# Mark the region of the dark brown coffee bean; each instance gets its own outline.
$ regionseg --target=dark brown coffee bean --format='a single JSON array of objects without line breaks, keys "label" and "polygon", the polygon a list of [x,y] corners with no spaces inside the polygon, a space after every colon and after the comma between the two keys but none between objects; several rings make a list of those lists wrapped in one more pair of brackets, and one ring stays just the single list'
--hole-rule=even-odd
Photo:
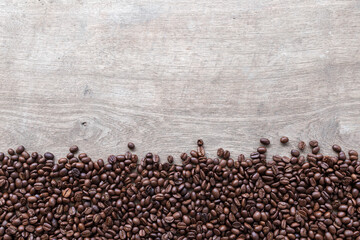
[{"label": "dark brown coffee bean", "polygon": [[317,146],[318,147],[314,147],[312,150],[313,155],[314,154],[318,154],[320,150],[321,149]]},{"label": "dark brown coffee bean", "polygon": [[167,160],[169,163],[173,163],[174,161],[174,160],[173,156],[168,156]]},{"label": "dark brown coffee bean", "polygon": [[179,230],[183,230],[187,228],[187,227],[186,223],[182,222],[178,222],[180,223],[177,223],[177,227]]},{"label": "dark brown coffee bean", "polygon": [[[354,150],[349,150],[348,154],[351,156],[358,156],[358,152]],[[1,161],[1,157],[0,159]],[[0,152],[0,154],[1,154],[1,153]]]},{"label": "dark brown coffee bean", "polygon": [[247,239],[355,239],[359,237],[360,197],[360,164],[357,151],[349,150],[349,157],[340,149],[334,146],[337,156],[320,155],[318,143],[312,143],[312,153],[305,158],[298,150],[291,150],[291,156],[274,155],[271,162],[266,161],[266,147],[261,147],[247,158],[241,153],[237,160],[231,159],[229,151],[219,150],[220,159],[206,157],[202,141],[198,141],[197,150],[181,154],[182,164],[173,164],[173,158],[169,155],[167,163],[162,163],[159,156],[148,153],[140,162],[136,155],[129,152],[119,155],[110,155],[106,164],[102,159],[93,162],[84,152],[77,156],[73,152],[55,162],[52,154],[27,154],[25,148],[9,149],[9,155],[0,154],[0,238],[7,239],[174,239],[182,240],[191,239],[222,239],[226,240]]},{"label": "dark brown coffee bean", "polygon": [[300,141],[298,144],[298,146],[299,150],[303,151],[305,149],[306,145],[307,144],[303,141]]},{"label": "dark brown coffee bean", "polygon": [[215,188],[211,191],[213,192],[211,192],[215,199],[218,199],[220,197],[220,193],[218,189],[216,188]]},{"label": "dark brown coffee bean", "polygon": [[74,145],[72,146],[71,146],[69,150],[71,153],[75,153],[78,152],[79,148],[78,150],[78,146]]},{"label": "dark brown coffee bean", "polygon": [[170,216],[166,217],[165,218],[165,222],[170,223],[172,223],[174,221],[174,217]]},{"label": "dark brown coffee bean", "polygon": [[318,141],[315,140],[311,140],[309,143],[309,145],[313,148],[318,146]]},{"label": "dark brown coffee bean", "polygon": [[128,144],[128,148],[132,150],[136,147],[135,146],[134,143],[130,142]]},{"label": "dark brown coffee bean", "polygon": [[261,144],[265,145],[269,145],[270,144],[270,140],[266,138],[261,138],[260,141]]},{"label": "dark brown coffee bean", "polygon": [[267,149],[264,147],[260,147],[257,149],[257,153],[258,151],[261,155],[262,154],[266,153]]},{"label": "dark brown coffee bean", "polygon": [[291,151],[291,155],[295,157],[297,157],[301,154],[300,153],[298,150],[294,149],[292,150]]},{"label": "dark brown coffee bean", "polygon": [[19,146],[16,150],[16,154],[20,155],[20,154],[24,152],[25,150],[24,146],[20,145],[22,146]]},{"label": "dark brown coffee bean", "polygon": [[226,160],[230,158],[230,152],[227,150],[225,150],[223,156],[224,159]]},{"label": "dark brown coffee bean", "polygon": [[217,151],[217,156],[219,157],[223,157],[224,155],[224,149],[223,148],[219,148]]},{"label": "dark brown coffee bean", "polygon": [[198,147],[199,146],[203,146],[204,143],[202,139],[199,139],[197,142]]},{"label": "dark brown coffee bean", "polygon": [[52,153],[48,152],[47,151],[44,155],[45,158],[49,160],[53,160],[54,159],[54,155]]},{"label": "dark brown coffee bean", "polygon": [[341,147],[338,145],[334,144],[332,147],[332,148],[334,151],[339,153],[340,151],[341,153]]},{"label": "dark brown coffee bean", "polygon": [[288,137],[284,136],[280,138],[280,142],[283,144],[285,144],[289,141]]}]

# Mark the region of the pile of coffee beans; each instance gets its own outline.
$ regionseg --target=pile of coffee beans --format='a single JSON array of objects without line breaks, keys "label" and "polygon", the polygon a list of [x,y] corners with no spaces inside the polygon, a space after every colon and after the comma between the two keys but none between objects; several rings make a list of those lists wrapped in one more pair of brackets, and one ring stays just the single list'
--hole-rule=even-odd
[{"label": "pile of coffee beans", "polygon": [[[262,138],[258,149],[247,157],[241,154],[233,158],[229,151],[219,148],[216,159],[206,156],[202,140],[198,140],[197,149],[180,155],[182,164],[176,166],[171,155],[161,163],[159,156],[149,153],[142,159],[130,152],[118,155],[110,155],[106,161],[102,159],[94,161],[85,153],[78,154],[78,146],[71,147],[66,157],[54,160],[54,155],[48,152],[42,155],[35,152],[29,154],[22,145],[15,150],[9,149],[8,154],[0,153],[0,239],[156,239],[160,240],[175,239],[179,240],[202,239],[224,240],[247,239],[314,239],[318,240],[347,239],[360,239],[360,164],[357,151],[351,150],[346,153],[337,144],[332,147],[335,153],[331,156],[321,155],[318,141],[296,143],[297,149],[293,149],[288,156],[273,155],[271,159],[266,159],[267,147],[271,144],[268,139]],[[283,144],[290,144],[286,136],[279,141]],[[135,144],[129,143],[128,147],[134,150]],[[311,153],[305,154],[303,149],[309,149]]]}]

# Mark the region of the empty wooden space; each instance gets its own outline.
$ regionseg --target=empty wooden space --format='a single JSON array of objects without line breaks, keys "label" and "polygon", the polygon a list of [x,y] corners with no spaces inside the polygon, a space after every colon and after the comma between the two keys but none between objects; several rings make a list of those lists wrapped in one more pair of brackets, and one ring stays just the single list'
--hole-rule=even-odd
[{"label": "empty wooden space", "polygon": [[[258,145],[259,137],[269,137],[273,143],[269,153],[285,153],[300,140],[318,139],[327,153],[334,142],[346,149],[360,149],[360,2],[356,0],[334,1],[196,1],[190,0],[172,1],[168,0],[140,1],[20,1],[16,3],[7,0],[0,3],[0,151],[22,144],[30,151],[51,151],[59,157],[66,154],[70,145],[75,144],[95,158],[127,151],[127,141],[135,142],[137,154],[143,155],[150,150],[163,158],[173,153],[178,161],[181,151],[188,151],[196,146],[196,140],[201,137],[210,156],[214,156],[218,147],[230,150],[235,154],[243,153],[250,154]],[[279,137],[287,135],[291,139],[288,148],[280,148]]]}]

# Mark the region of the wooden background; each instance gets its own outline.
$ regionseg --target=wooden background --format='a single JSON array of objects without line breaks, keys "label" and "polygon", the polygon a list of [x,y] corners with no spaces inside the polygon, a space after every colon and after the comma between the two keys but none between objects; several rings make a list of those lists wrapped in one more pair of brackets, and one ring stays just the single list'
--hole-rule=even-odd
[{"label": "wooden background", "polygon": [[[75,144],[95,158],[125,151],[128,140],[134,142],[140,155],[150,151],[158,153],[163,157],[173,153],[177,158],[181,152],[193,149],[198,138],[204,139],[209,155],[214,155],[220,146],[233,151],[234,155],[241,153],[249,154],[257,147],[259,138],[265,136],[274,141],[270,153],[285,152],[300,139],[307,141],[314,138],[319,140],[325,149],[335,142],[347,149],[360,149],[360,0],[331,1],[287,0],[283,1],[269,0],[258,1],[238,0],[214,1],[203,0],[87,1],[61,1],[49,0],[27,1],[0,1],[0,60],[0,150],[5,151],[22,143],[30,151],[53,151],[58,157],[66,155],[69,145]],[[278,140],[281,135],[287,135],[291,140],[288,148],[280,148]]]}]

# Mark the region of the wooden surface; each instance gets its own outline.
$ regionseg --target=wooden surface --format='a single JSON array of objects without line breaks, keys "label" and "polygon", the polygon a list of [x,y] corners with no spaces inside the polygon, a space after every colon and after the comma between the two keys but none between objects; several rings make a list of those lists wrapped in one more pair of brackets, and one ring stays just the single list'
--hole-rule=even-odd
[{"label": "wooden surface", "polygon": [[144,1],[64,1],[40,0],[36,1],[0,1],[0,135],[0,150],[23,144],[28,150],[51,151],[58,156],[64,156],[69,146],[75,144],[95,158],[125,151],[127,142],[133,140],[140,155],[148,151],[159,153],[162,158],[171,153],[178,157],[181,152],[193,149],[198,138],[202,138],[210,155],[214,155],[220,146],[230,150],[235,154],[252,152],[257,146],[259,137],[268,136],[273,142],[270,153],[279,152],[279,137],[286,134],[291,140],[290,145],[296,145],[298,140],[318,139],[325,148],[336,142],[346,148],[360,149],[360,0],[332,1],[270,1],[231,0],[227,1],[160,0]]}]

